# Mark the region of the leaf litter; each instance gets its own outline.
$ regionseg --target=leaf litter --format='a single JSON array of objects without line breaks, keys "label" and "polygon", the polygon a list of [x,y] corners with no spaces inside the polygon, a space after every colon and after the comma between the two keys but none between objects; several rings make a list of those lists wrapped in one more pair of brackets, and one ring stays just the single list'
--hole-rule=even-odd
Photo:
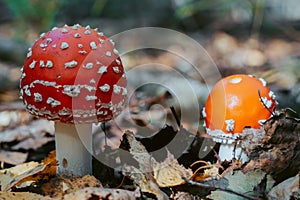
[{"label": "leaf litter", "polygon": [[30,150],[36,150],[42,147],[46,144],[50,142],[54,141],[54,127],[53,123],[43,119],[36,119],[26,112],[23,107],[15,104],[7,105],[0,105],[0,148],[1,146],[0,155],[0,162],[4,164],[15,165],[24,163],[28,158]]},{"label": "leaf litter", "polygon": [[[237,160],[230,163],[220,163],[213,153],[204,159],[200,156],[203,149],[198,147],[206,138],[205,134],[194,135],[185,130],[179,123],[176,131],[171,126],[167,126],[147,137],[141,137],[129,131],[125,131],[121,144],[121,148],[125,148],[136,162],[135,166],[121,161],[121,170],[124,176],[132,180],[136,184],[128,190],[128,185],[121,185],[124,189],[103,188],[100,177],[89,176],[85,177],[61,177],[56,175],[56,162],[54,153],[50,154],[48,158],[41,162],[29,162],[1,170],[0,174],[1,196],[6,197],[12,195],[21,195],[21,197],[46,198],[87,199],[93,197],[104,197],[108,195],[113,196],[119,194],[125,199],[142,196],[146,198],[150,192],[158,199],[166,199],[170,197],[177,199],[192,199],[196,197],[217,199],[223,197],[234,199],[249,198],[247,199],[262,198],[289,197],[294,198],[299,196],[299,174],[299,147],[299,119],[288,117],[283,113],[279,113],[265,123],[262,129],[256,130],[245,129],[245,135],[242,144],[251,160],[243,165]],[[9,130],[24,126],[31,127],[24,131],[17,130],[12,136],[3,137],[7,141],[17,141],[11,150],[27,149],[26,147],[36,148],[33,143],[28,142],[25,146],[28,135],[29,131],[37,141],[38,135],[45,138],[54,133],[53,127],[48,123],[42,120],[31,119],[24,121],[15,127],[11,126]],[[173,139],[177,139],[176,134],[184,135],[177,144],[185,147],[178,152],[173,151],[169,142]],[[157,158],[154,152],[162,147],[166,148],[164,153]],[[120,152],[111,150],[115,159]],[[212,152],[217,149],[213,148],[204,148]],[[22,192],[25,188],[27,192]],[[181,157],[177,158],[180,153]]]}]

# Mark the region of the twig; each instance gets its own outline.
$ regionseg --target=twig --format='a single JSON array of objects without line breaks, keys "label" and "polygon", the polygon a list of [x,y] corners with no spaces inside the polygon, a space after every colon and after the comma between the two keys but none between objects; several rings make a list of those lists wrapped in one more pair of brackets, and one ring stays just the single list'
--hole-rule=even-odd
[{"label": "twig", "polygon": [[259,198],[257,198],[244,194],[242,194],[233,190],[229,189],[216,186],[212,186],[207,184],[196,182],[188,179],[184,177],[181,178],[189,184],[205,188],[213,190],[219,190],[233,194],[234,194],[241,197],[251,200],[259,200]]},{"label": "twig", "polygon": [[265,103],[262,99],[262,97],[259,89],[258,92],[259,98],[264,107],[269,111],[272,116],[275,116],[275,114],[267,107]]},{"label": "twig", "polygon": [[179,128],[181,125],[181,123],[179,118],[175,110],[174,106],[170,106],[171,111],[175,119],[178,126]]}]

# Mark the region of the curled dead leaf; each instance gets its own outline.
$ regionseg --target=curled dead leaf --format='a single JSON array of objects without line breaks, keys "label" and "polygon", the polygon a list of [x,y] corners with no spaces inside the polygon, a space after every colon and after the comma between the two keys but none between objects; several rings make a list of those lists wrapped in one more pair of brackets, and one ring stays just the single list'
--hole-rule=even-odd
[{"label": "curled dead leaf", "polygon": [[264,124],[264,129],[257,130],[251,129],[245,131],[253,131],[250,133],[248,133],[242,136],[242,147],[246,152],[251,161],[242,169],[245,171],[250,171],[259,168],[271,174],[274,179],[279,182],[298,173],[300,166],[300,121],[294,118],[286,117],[284,113],[282,113],[273,117]]},{"label": "curled dead leaf", "polygon": [[[53,175],[53,169],[56,167],[57,163],[55,159],[52,158],[47,160],[47,162],[37,163],[39,162],[33,162],[25,163],[15,166],[11,168],[1,170],[0,173],[0,181],[1,191],[9,191],[11,188],[16,187],[26,187],[35,182],[42,179],[46,179]],[[53,156],[52,154],[49,155]]]}]

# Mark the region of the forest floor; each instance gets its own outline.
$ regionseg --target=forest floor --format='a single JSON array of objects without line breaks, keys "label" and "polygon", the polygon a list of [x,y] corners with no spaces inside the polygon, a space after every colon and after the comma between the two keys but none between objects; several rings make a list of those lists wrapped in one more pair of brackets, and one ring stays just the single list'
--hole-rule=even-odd
[{"label": "forest floor", "polygon": [[[6,42],[0,45],[0,158],[1,165],[0,174],[0,199],[133,199],[137,198],[178,199],[300,199],[299,182],[300,164],[300,37],[286,38],[277,36],[267,37],[263,36],[246,38],[219,31],[207,35],[197,31],[188,35],[200,43],[210,57],[203,58],[204,52],[189,52],[194,65],[171,52],[182,47],[176,45],[168,47],[165,51],[144,49],[136,52],[132,52],[122,56],[123,64],[127,71],[128,89],[130,94],[126,110],[113,121],[106,123],[105,134],[101,125],[95,125],[93,137],[94,148],[93,175],[81,177],[56,175],[55,144],[54,140],[55,132],[53,123],[43,119],[37,119],[28,114],[19,98],[18,88],[22,58],[5,60],[6,55],[20,56],[27,51],[27,44],[21,44],[11,38],[13,31],[8,23],[0,26],[0,40]],[[200,116],[184,117],[183,111],[188,112],[194,109],[193,101],[189,97],[188,89],[192,90],[197,98],[197,106],[200,111],[204,105],[210,89],[219,78],[233,74],[251,74],[265,79],[272,91],[276,94],[278,103],[277,112],[260,130],[256,130],[252,135],[260,134],[261,140],[255,140],[251,137],[245,137],[245,143],[250,143],[245,148],[250,158],[245,164],[236,160],[220,162],[217,153],[219,146],[210,139],[202,125],[203,121]],[[176,147],[168,146],[169,139],[166,135],[172,138],[180,134],[182,150],[179,155]],[[120,154],[120,148],[130,154],[133,165],[125,165]],[[148,149],[157,148],[156,144],[165,141],[167,147],[156,153]],[[134,152],[141,149],[144,154],[138,160],[134,156]],[[218,74],[209,74],[210,66],[217,66]],[[182,86],[188,80],[190,88]],[[137,43],[129,38],[126,43]],[[33,33],[33,38],[37,37],[38,33]],[[150,174],[141,172],[150,170]],[[177,88],[175,92],[168,89]],[[180,79],[175,74],[180,74]]]}]

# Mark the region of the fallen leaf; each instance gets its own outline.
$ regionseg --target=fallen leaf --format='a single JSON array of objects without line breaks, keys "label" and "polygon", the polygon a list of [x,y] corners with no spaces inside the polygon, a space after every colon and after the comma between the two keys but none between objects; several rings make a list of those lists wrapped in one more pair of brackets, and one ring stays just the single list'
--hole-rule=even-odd
[{"label": "fallen leaf", "polygon": [[180,185],[185,183],[182,178],[183,177],[190,178],[193,174],[192,170],[191,169],[187,169],[178,163],[179,162],[175,159],[173,154],[171,154],[168,150],[167,158],[162,162],[157,162],[157,161],[153,159],[152,162],[154,177],[160,187],[170,187]]},{"label": "fallen leaf", "polygon": [[47,196],[58,199],[62,199],[64,195],[75,192],[88,187],[102,188],[102,185],[94,176],[88,175],[82,177],[78,177],[70,175],[55,175],[50,178],[46,181],[41,182],[38,187],[34,189],[42,193]]},{"label": "fallen leaf", "polygon": [[47,133],[51,135],[54,135],[54,123],[43,119],[38,119],[40,120],[32,120],[29,124],[18,126],[12,129],[8,129],[1,132],[0,133],[0,142],[5,142],[20,141],[24,140],[28,138],[38,138],[45,135]]},{"label": "fallen leaf", "polygon": [[167,196],[166,195],[166,194],[162,192],[157,184],[154,179],[152,174],[143,172],[141,171],[137,168],[133,166],[128,165],[124,165],[122,168],[122,171],[123,175],[128,177],[133,180],[135,184],[139,187],[142,192],[150,193],[155,195],[157,198],[158,199],[162,199]]},{"label": "fallen leaf", "polygon": [[54,150],[50,152],[47,157],[43,159],[41,163],[45,165],[49,165],[48,172],[51,176],[52,175],[56,174],[56,170],[57,164],[53,164],[57,162],[56,159],[56,151]]},{"label": "fallen leaf", "polygon": [[0,132],[0,141],[1,143],[5,142],[20,141],[30,137],[30,133],[27,125],[21,125],[14,129],[10,129]]},{"label": "fallen leaf", "polygon": [[1,191],[7,191],[11,189],[13,187],[26,187],[35,182],[42,179],[46,179],[46,177],[49,177],[53,175],[53,168],[57,166],[57,162],[55,159],[51,161],[49,158],[47,163],[43,163],[32,162],[26,163],[10,168],[1,170],[0,173],[0,181]]},{"label": "fallen leaf", "polygon": [[[260,184],[266,174],[266,173],[261,170],[256,170],[245,174],[241,171],[236,171],[233,175],[229,174],[228,174],[223,178],[226,178],[229,182],[227,189],[230,189],[241,194],[246,194],[249,196],[257,197],[253,190],[256,186]],[[241,197],[224,191],[218,190],[214,191],[212,191],[210,197],[211,198],[215,200],[220,200],[229,199],[234,200],[241,199]],[[268,175],[267,174],[267,179],[266,192],[270,191],[270,190],[274,183],[274,180]]]},{"label": "fallen leaf", "polygon": [[24,163],[10,168],[1,170],[0,173],[0,181],[1,191],[7,191],[16,184],[19,180],[19,176],[27,173],[39,166],[39,163],[37,162],[30,162],[28,163]]},{"label": "fallen leaf", "polygon": [[11,128],[15,127],[18,125],[26,123],[32,120],[33,116],[29,114],[24,110],[3,110],[5,111],[0,111],[0,131]]},{"label": "fallen leaf", "polygon": [[123,140],[121,144],[125,146],[129,146],[129,152],[138,163],[139,168],[129,165],[124,165],[122,171],[125,176],[129,176],[141,189],[141,191],[150,193],[155,194],[158,199],[164,198],[167,196],[158,188],[163,187],[169,187],[179,185],[184,183],[182,177],[190,178],[192,175],[192,169],[187,169],[182,166],[178,162],[171,153],[167,150],[167,158],[162,162],[157,161],[149,154],[144,146],[141,142],[137,141],[133,133],[127,130],[123,136]]},{"label": "fallen leaf", "polygon": [[142,192],[147,192],[156,195],[157,199],[162,199],[167,198],[166,194],[165,193],[161,191],[152,174],[153,170],[151,165],[150,163],[152,162],[152,158],[145,148],[141,143],[142,142],[137,141],[133,133],[127,130],[123,136],[123,139],[121,143],[121,144],[126,146],[129,145],[129,152],[138,163],[139,168],[135,167],[131,165],[123,165],[122,170],[123,175],[126,176],[130,177],[140,188]]},{"label": "fallen leaf", "polygon": [[241,138],[242,142],[242,147],[246,152],[251,161],[242,169],[246,172],[258,168],[262,169],[272,176],[276,181],[280,182],[289,177],[293,176],[298,173],[300,166],[300,121],[294,118],[290,118],[285,116],[285,112],[275,116],[268,120],[264,125],[264,129],[257,130],[253,129],[246,129]]},{"label": "fallen leaf", "polygon": [[136,139],[133,133],[128,131],[124,134],[124,138],[128,141],[130,146],[129,150],[133,157],[139,164],[139,169],[143,172],[153,172],[154,179],[155,179],[160,187],[167,187],[177,185],[183,183],[182,177],[190,178],[193,174],[191,169],[187,169],[178,163],[173,154],[171,154],[167,149],[167,156],[163,162],[159,162],[154,159],[147,151],[143,144]]},{"label": "fallen leaf", "polygon": [[21,149],[26,150],[32,149],[35,150],[41,147],[49,142],[54,140],[54,137],[40,137],[36,138],[28,138],[13,146],[12,147],[13,150],[17,150]]},{"label": "fallen leaf", "polygon": [[297,175],[288,179],[284,181],[272,188],[272,189],[268,194],[268,198],[271,199],[299,199],[300,195],[300,183],[299,174],[297,174]]},{"label": "fallen leaf", "polygon": [[28,154],[28,153],[15,152],[3,150],[0,150],[0,162],[8,163],[9,164],[13,165],[17,165],[25,162],[27,158]]},{"label": "fallen leaf", "polygon": [[76,191],[69,194],[64,195],[64,199],[67,200],[81,200],[100,199],[115,199],[130,200],[134,200],[139,197],[140,197],[139,193],[135,191],[131,191],[120,189],[100,188],[86,187],[88,188],[81,189]]}]

